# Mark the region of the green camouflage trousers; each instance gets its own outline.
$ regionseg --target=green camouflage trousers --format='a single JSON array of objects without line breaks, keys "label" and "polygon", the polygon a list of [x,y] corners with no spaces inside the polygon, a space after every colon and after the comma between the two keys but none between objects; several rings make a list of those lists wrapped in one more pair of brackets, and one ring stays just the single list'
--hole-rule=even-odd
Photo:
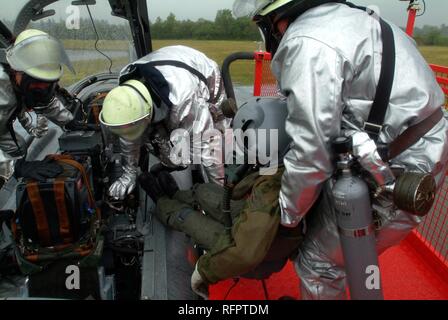
[{"label": "green camouflage trousers", "polygon": [[254,278],[264,278],[281,269],[289,258],[295,254],[303,238],[302,228],[285,228],[280,225],[280,211],[278,199],[283,169],[279,169],[276,174],[269,176],[259,176],[258,172],[249,175],[236,185],[233,191],[231,206],[232,226],[231,233],[225,232],[222,208],[223,188],[215,184],[205,184],[197,185],[190,191],[179,191],[173,199],[163,198],[158,201],[157,208],[157,216],[164,224],[190,235],[195,242],[207,250],[206,254],[200,257],[198,264],[198,270],[204,280],[210,283],[237,276],[242,276]]},{"label": "green camouflage trousers", "polygon": [[[222,210],[223,187],[212,183],[194,185],[193,190],[186,190],[178,191],[172,199],[164,198],[160,199],[157,204],[157,216],[164,224],[189,235],[194,241],[205,249],[211,249],[220,236],[224,231],[224,218]],[[233,222],[237,218],[244,206],[245,200],[231,201],[231,213]]]}]

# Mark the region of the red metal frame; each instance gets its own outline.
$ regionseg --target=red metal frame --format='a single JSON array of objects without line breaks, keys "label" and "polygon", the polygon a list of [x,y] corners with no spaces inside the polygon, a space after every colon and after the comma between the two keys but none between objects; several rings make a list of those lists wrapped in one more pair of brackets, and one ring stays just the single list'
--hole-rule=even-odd
[{"label": "red metal frame", "polygon": [[[263,67],[264,61],[268,61],[272,59],[270,59],[270,53],[258,51],[254,53],[255,65],[254,89],[253,94],[255,96],[260,96],[261,94],[261,88],[263,77]],[[269,58],[267,55],[269,54]]]},{"label": "red metal frame", "polygon": [[[418,229],[413,231],[405,240],[405,243],[410,244],[415,250],[430,267],[433,273],[438,275],[448,284],[448,198],[448,186],[446,180],[443,186],[437,197],[433,210]],[[448,67],[436,65],[430,65],[435,74],[437,80],[446,96],[446,108],[448,108]]]},{"label": "red metal frame", "polygon": [[254,89],[254,96],[276,96],[278,93],[278,89],[277,82],[270,69],[270,62],[272,58],[270,53],[261,51],[254,52],[255,66]]},{"label": "red metal frame", "polygon": [[441,85],[442,89],[447,97],[448,95],[448,67],[441,66],[437,65],[430,65],[433,71],[435,72],[436,78],[439,84]]},{"label": "red metal frame", "polygon": [[414,27],[418,9],[416,8],[410,8],[408,11],[408,20],[407,24],[406,31],[407,34],[412,37],[413,35]]}]

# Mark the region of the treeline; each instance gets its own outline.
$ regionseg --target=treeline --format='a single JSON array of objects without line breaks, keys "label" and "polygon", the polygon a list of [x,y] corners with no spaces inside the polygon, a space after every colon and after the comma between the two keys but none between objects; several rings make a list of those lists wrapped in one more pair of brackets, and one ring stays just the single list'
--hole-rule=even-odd
[{"label": "treeline", "polygon": [[234,18],[230,10],[219,10],[214,21],[200,19],[196,21],[186,20],[178,21],[172,12],[164,21],[159,16],[151,25],[151,32],[154,39],[186,39],[209,40],[260,40],[260,35],[258,29],[254,23],[248,18]]},{"label": "treeline", "polygon": [[[196,21],[186,20],[181,21],[176,19],[175,15],[171,13],[165,20],[158,18],[154,21],[150,23],[152,39],[185,39],[208,40],[259,40],[260,36],[257,28],[253,22],[248,18],[241,18],[235,19],[230,10],[219,10],[214,21],[202,19]],[[70,30],[66,25],[65,21],[56,21],[52,19],[48,19],[32,23],[31,27],[39,29],[43,31],[50,32],[52,35],[61,39],[73,39],[90,40],[95,39],[95,34],[92,22],[88,19],[81,19],[79,25],[80,29]],[[112,24],[105,20],[95,20],[96,27],[101,39],[108,40],[120,40],[131,39],[129,27],[128,23],[118,24]],[[14,22],[10,21],[4,21],[7,26],[12,28]]]},{"label": "treeline", "polygon": [[439,27],[431,26],[425,26],[422,28],[416,28],[414,32],[414,37],[419,45],[438,46],[448,46],[448,26],[444,24]]},{"label": "treeline", "polygon": [[[151,32],[153,39],[184,39],[207,40],[248,40],[255,41],[260,40],[260,35],[256,26],[249,18],[234,18],[230,10],[226,9],[217,11],[214,21],[200,19],[196,21],[186,20],[178,20],[172,12],[165,20],[159,17],[150,23],[151,28]],[[31,26],[45,31],[50,31],[51,34],[61,39],[73,39],[90,40],[95,39],[94,29],[92,23],[89,19],[81,19],[78,30],[71,30],[66,26],[65,21],[56,21],[52,19],[47,19],[44,21],[33,22]],[[419,45],[440,46],[448,46],[448,25],[443,25],[439,27],[431,26],[425,26],[421,28],[415,28],[414,37]],[[127,23],[119,24],[112,24],[105,20],[95,20],[95,24],[101,39],[108,40],[120,40],[131,39],[129,27]],[[4,21],[8,27],[12,27],[12,21]]]}]

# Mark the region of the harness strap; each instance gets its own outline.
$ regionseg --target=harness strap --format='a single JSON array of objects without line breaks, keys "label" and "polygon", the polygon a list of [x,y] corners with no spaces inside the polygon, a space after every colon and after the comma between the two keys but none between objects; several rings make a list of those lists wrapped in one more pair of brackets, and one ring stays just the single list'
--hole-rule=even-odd
[{"label": "harness strap", "polygon": [[69,156],[63,155],[54,155],[51,157],[59,162],[69,165],[77,169],[81,174],[85,185],[88,192],[88,195],[89,205],[97,211],[99,216],[99,210],[96,205],[95,201],[88,177],[84,167],[78,162],[74,160]]},{"label": "harness strap", "polygon": [[[394,36],[391,26],[378,16],[381,28],[381,34],[383,49],[380,76],[374,100],[367,120],[364,124],[364,129],[375,142],[377,144],[378,150],[383,160],[387,161],[396,157],[414,144],[428,132],[438,123],[443,116],[442,110],[438,109],[430,116],[417,124],[408,128],[393,141],[387,145],[377,143],[378,139],[384,123],[385,117],[389,103],[394,80],[394,76],[396,64],[396,52]],[[354,5],[354,4],[347,2],[348,6],[365,11],[371,15],[375,13],[367,8]]]},{"label": "harness strap", "polygon": [[393,85],[395,68],[395,43],[392,30],[389,24],[382,19],[380,19],[382,33],[383,51],[380,76],[374,100],[367,120],[364,124],[364,128],[375,141],[378,141],[380,132],[384,123],[385,117],[390,100],[391,93]]},{"label": "harness strap", "polygon": [[68,217],[68,212],[66,207],[65,198],[65,178],[57,178],[54,182],[53,187],[55,198],[59,223],[59,232],[61,236],[64,243],[71,243],[72,239],[70,231],[70,225]]},{"label": "harness strap", "polygon": [[367,120],[364,124],[364,129],[376,143],[382,128],[389,103],[394,79],[396,61],[395,57],[396,53],[395,48],[395,42],[392,27],[381,18],[372,10],[365,7],[355,5],[349,2],[345,2],[349,7],[362,10],[378,19],[381,29],[382,49],[382,54],[381,69],[378,83],[374,100]]},{"label": "harness strap", "polygon": [[43,245],[48,245],[51,243],[51,239],[50,235],[49,226],[42,198],[41,198],[37,182],[31,182],[27,184],[27,192],[32,206],[37,228],[39,238]]},{"label": "harness strap", "polygon": [[158,60],[156,61],[152,61],[147,63],[148,66],[172,66],[184,69],[197,76],[201,82],[202,81],[208,87],[208,83],[206,77],[200,72],[194,68],[180,61],[172,60]]},{"label": "harness strap", "polygon": [[433,114],[417,124],[409,127],[392,142],[384,148],[379,147],[380,154],[383,160],[387,161],[394,158],[403,152],[414,144],[434,127],[443,117],[443,112],[441,108],[438,108]]},{"label": "harness strap", "polygon": [[[209,87],[209,85],[206,77],[200,72],[194,68],[183,62],[174,60],[159,60],[155,61],[152,61],[147,63],[146,65],[151,66],[172,66],[184,69],[188,71],[194,75],[198,77],[198,79],[206,85],[206,87]],[[214,97],[209,97],[211,98],[207,101],[210,103],[215,103],[217,102],[222,91],[222,78],[221,78],[218,91],[217,93],[214,93]]]},{"label": "harness strap", "polygon": [[18,143],[15,131],[13,125],[14,121],[18,116],[22,109],[24,109],[22,96],[17,92],[15,88],[13,76],[11,66],[7,63],[1,63],[10,80],[13,85],[13,91],[15,95],[17,104],[13,112],[8,120],[6,125],[11,136],[20,153],[25,153],[26,151],[27,150],[22,150],[20,145]]}]

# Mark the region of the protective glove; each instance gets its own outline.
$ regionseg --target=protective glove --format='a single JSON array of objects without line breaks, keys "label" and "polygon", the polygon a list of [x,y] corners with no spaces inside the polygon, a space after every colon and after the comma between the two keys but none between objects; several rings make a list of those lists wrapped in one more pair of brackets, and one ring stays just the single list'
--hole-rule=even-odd
[{"label": "protective glove", "polygon": [[100,127],[94,124],[84,123],[78,120],[76,120],[74,119],[65,125],[65,129],[69,131],[100,131]]},{"label": "protective glove", "polygon": [[158,180],[156,176],[151,173],[145,172],[140,175],[138,179],[139,183],[142,188],[154,202],[156,202],[161,198],[165,196],[166,196],[166,194],[160,185]]},{"label": "protective glove", "polygon": [[23,112],[19,114],[18,119],[22,126],[28,133],[30,135],[37,138],[40,138],[46,135],[48,131],[48,122],[47,118],[39,114],[37,115],[36,124],[34,127],[33,123],[32,118],[24,112]]},{"label": "protective glove", "polygon": [[14,176],[17,178],[26,178],[33,179],[39,181],[46,181],[47,178],[53,178],[59,175],[63,172],[63,167],[53,160],[53,159],[48,158],[42,161],[27,161],[23,159],[17,160],[14,170]]},{"label": "protective glove", "polygon": [[126,172],[112,184],[109,189],[109,196],[117,200],[122,200],[135,189],[136,183],[136,174],[135,172],[127,171],[129,172],[124,171]]},{"label": "protective glove", "polygon": [[29,134],[37,138],[40,138],[46,135],[48,131],[48,120],[44,117],[45,116],[37,115],[36,126],[30,129]]},{"label": "protective glove", "polygon": [[176,181],[170,173],[166,171],[161,171],[157,177],[157,179],[161,187],[166,195],[171,198],[175,195],[178,190],[179,192],[179,188]]},{"label": "protective glove", "polygon": [[196,263],[195,269],[191,277],[191,287],[194,292],[201,297],[206,300],[210,299],[209,298],[209,291],[208,284],[204,281],[202,277],[198,271],[198,264]]},{"label": "protective glove", "polygon": [[36,114],[41,115],[45,117],[52,122],[58,126],[62,127],[72,120],[73,120],[73,115],[58,98],[55,97],[48,106],[38,106],[32,107]]},{"label": "protective glove", "polygon": [[188,167],[186,166],[168,166],[164,164],[161,162],[159,162],[151,167],[150,169],[150,173],[157,175],[163,171],[168,172],[181,171],[186,169]]},{"label": "protective glove", "polygon": [[121,160],[123,172],[122,176],[110,186],[109,191],[109,195],[114,198],[118,200],[122,200],[130,193],[135,189],[138,172],[138,161],[140,153],[140,149],[141,145],[139,142],[131,142],[124,139],[120,137],[120,149],[122,158]]}]

